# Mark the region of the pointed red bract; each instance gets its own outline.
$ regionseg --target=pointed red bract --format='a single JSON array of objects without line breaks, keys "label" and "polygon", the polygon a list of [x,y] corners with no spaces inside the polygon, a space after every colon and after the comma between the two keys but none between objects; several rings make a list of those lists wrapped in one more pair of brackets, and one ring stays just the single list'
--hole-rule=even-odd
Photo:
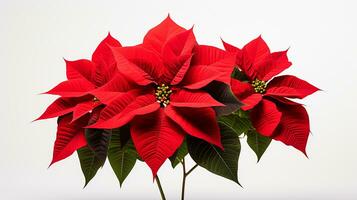
[{"label": "pointed red bract", "polygon": [[170,105],[165,109],[165,113],[174,121],[187,133],[193,136],[204,140],[209,143],[213,144],[223,149],[220,138],[220,134],[218,125],[215,118],[215,111],[211,108],[195,108],[193,109],[191,108],[175,107]]},{"label": "pointed red bract", "polygon": [[195,48],[193,60],[193,65],[206,66],[209,70],[214,71],[221,73],[221,75],[216,79],[215,80],[225,83],[229,85],[230,84],[231,76],[232,71],[233,71],[236,59],[234,54],[229,53],[225,51],[215,47],[206,45],[200,45]]},{"label": "pointed red bract", "polygon": [[267,95],[271,95],[278,96],[293,98],[299,98],[301,99],[309,95],[310,95],[319,90],[319,89],[305,81],[298,78],[294,76],[289,75],[285,75],[283,76],[275,77],[269,84],[267,90]]},{"label": "pointed red bract", "polygon": [[84,135],[84,131],[83,127],[88,123],[88,117],[84,118],[79,121],[75,123],[71,123],[71,119],[72,117],[71,115],[68,115],[64,116],[59,119],[58,124],[56,140],[54,144],[53,158],[51,164],[51,165],[70,156],[75,151],[80,148],[84,147],[87,143]]},{"label": "pointed red bract", "polygon": [[[139,63],[139,66],[132,62],[127,58],[123,54],[123,48],[113,48],[112,51],[113,51],[113,55],[116,61],[118,67],[118,71],[124,75],[129,79],[138,84],[138,85],[142,85],[144,86],[154,82],[154,77],[151,77],[149,73],[148,72],[152,73],[150,74],[153,75],[157,73],[155,72],[150,70],[151,68],[154,69],[151,65],[150,68],[145,68],[147,67],[146,65],[142,66],[141,67]],[[149,63],[152,59],[148,56],[144,58],[150,58],[150,61],[148,61]],[[140,48],[142,47],[138,47],[136,48]],[[135,47],[130,47],[133,48]]]},{"label": "pointed red bract", "polygon": [[100,105],[100,103],[95,101],[86,101],[84,102],[79,103],[74,107],[73,112],[73,117],[72,121],[74,121],[78,119],[91,111],[96,107]]},{"label": "pointed red bract", "polygon": [[181,83],[185,88],[192,89],[200,89],[206,86],[210,83],[222,76],[225,74],[213,69],[211,69],[204,65],[195,65],[197,66],[192,66],[187,72],[184,78]]},{"label": "pointed red bract", "polygon": [[198,91],[181,90],[171,95],[171,105],[177,107],[190,107],[194,108],[207,107],[219,106],[223,106],[225,105],[221,103],[216,100],[212,97],[206,92],[197,90]]},{"label": "pointed red bract", "polygon": [[97,123],[94,124],[88,127],[93,128],[106,128],[104,129],[116,128],[124,125],[134,118],[137,115],[142,115],[150,113],[155,111],[160,108],[160,104],[157,103],[155,97],[151,94],[146,94],[139,96],[135,93],[126,93],[120,96],[105,108],[101,113],[101,115]]},{"label": "pointed red bract", "polygon": [[[182,59],[177,61],[176,63],[170,63],[168,66],[167,64],[168,70],[166,70],[163,78],[166,79],[171,80],[171,85],[177,85],[182,81],[186,74],[186,73],[190,67],[192,58],[190,55],[190,57],[186,59],[186,57],[182,57]],[[169,82],[165,80],[164,80],[164,82]]]},{"label": "pointed red bract", "polygon": [[261,94],[255,93],[251,85],[251,84],[234,79],[231,80],[231,85],[232,91],[237,98],[244,104],[241,108],[243,110],[249,110],[255,107],[262,99],[263,98]]},{"label": "pointed red bract", "polygon": [[90,82],[92,79],[92,75],[95,69],[95,64],[89,60],[81,59],[82,60],[71,61],[65,60],[66,64],[66,73],[68,80],[75,79],[85,79]]},{"label": "pointed red bract", "polygon": [[73,111],[75,106],[78,103],[75,100],[66,98],[57,98],[52,104],[48,106],[44,113],[38,118],[35,120],[39,120],[51,118],[55,117],[62,116],[69,113]]},{"label": "pointed red bract", "polygon": [[84,79],[71,79],[73,80],[64,81],[59,84],[47,92],[46,93],[46,94],[59,95],[63,97],[78,97],[83,96],[88,94],[88,92],[94,89],[95,89],[95,85],[94,85],[90,82]]},{"label": "pointed red bract", "polygon": [[144,38],[143,45],[147,48],[151,48],[160,53],[161,53],[162,49],[164,45],[167,41],[169,39],[181,32],[185,31],[186,30],[182,27],[176,24],[170,17],[171,16],[167,16],[167,18],[158,25],[153,28],[149,31],[148,32]]},{"label": "pointed red bract", "polygon": [[115,63],[115,61],[112,55],[112,51],[111,51],[110,47],[120,47],[122,46],[119,41],[114,38],[108,33],[107,37],[100,43],[94,52],[92,56],[92,61],[98,64],[105,64],[108,68],[109,66]]},{"label": "pointed red bract", "polygon": [[282,114],[281,113],[277,108],[275,104],[272,102],[268,100],[263,100],[251,111],[250,116],[253,125],[257,131],[261,134],[265,136],[272,136],[273,132],[280,122]]},{"label": "pointed red bract", "polygon": [[272,53],[270,56],[270,60],[266,65],[260,66],[262,67],[258,70],[265,76],[261,79],[265,81],[269,80],[276,75],[277,75],[286,69],[290,67],[292,63],[288,60],[287,53],[287,49],[286,51],[276,52]]},{"label": "pointed red bract", "polygon": [[181,144],[184,138],[185,134],[181,128],[176,124],[168,117],[167,117],[162,109],[160,109],[155,112],[147,115],[141,116],[136,117],[131,123],[131,135],[135,146],[140,156],[148,165],[151,169],[155,178],[158,170],[168,157],[172,156],[177,149]]},{"label": "pointed red bract", "polygon": [[93,75],[92,82],[94,82],[96,86],[101,86],[108,82],[109,81],[114,77],[117,71],[116,63],[115,62],[114,57],[113,57],[111,48],[116,47],[121,47],[121,45],[119,41],[118,41],[114,38],[108,33],[107,37],[100,43],[94,52],[92,56],[92,61],[96,64],[96,68]]},{"label": "pointed red bract", "polygon": [[306,156],[306,146],[308,138],[310,131],[309,122],[309,118],[307,113],[304,107],[300,105],[285,105],[284,104],[277,106],[282,113],[281,121],[279,125],[273,134],[273,138],[276,140],[282,141],[284,144],[292,146],[304,153]]}]

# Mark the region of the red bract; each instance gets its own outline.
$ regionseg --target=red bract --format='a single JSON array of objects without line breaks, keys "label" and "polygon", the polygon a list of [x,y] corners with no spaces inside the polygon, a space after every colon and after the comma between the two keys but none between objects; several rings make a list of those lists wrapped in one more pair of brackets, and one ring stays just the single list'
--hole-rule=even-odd
[{"label": "red bract", "polygon": [[37,120],[59,117],[58,122],[57,135],[54,148],[52,164],[69,156],[75,151],[87,144],[84,134],[84,127],[88,125],[89,121],[95,117],[101,109],[101,102],[89,92],[101,86],[110,80],[117,70],[113,56],[109,46],[113,46],[117,47],[121,46],[119,42],[108,34],[108,35],[99,45],[92,56],[92,60],[86,60],[66,61],[66,73],[68,80],[61,83],[46,93],[47,94],[59,95],[61,97],[54,101]]},{"label": "red bract", "polygon": [[251,110],[250,115],[253,125],[257,131],[261,134],[283,142],[296,148],[306,154],[305,149],[309,133],[309,120],[308,115],[304,107],[300,104],[292,101],[286,98],[297,98],[301,99],[315,92],[319,89],[305,81],[294,76],[288,75],[273,77],[280,73],[291,66],[291,62],[289,62],[285,51],[271,53],[265,42],[260,36],[240,49],[227,43],[223,42],[226,50],[236,54],[236,64],[246,76],[249,81],[240,81],[233,78],[231,83],[232,89],[237,98],[245,104],[242,108],[244,110]]},{"label": "red bract", "polygon": [[219,130],[213,106],[225,106],[213,98],[203,88],[213,81],[218,81],[229,84],[231,72],[236,58],[231,54],[211,46],[197,45],[192,29],[186,30],[167,17],[163,22],[149,31],[144,38],[143,44],[131,47],[112,48],[114,57],[117,63],[119,73],[107,84],[92,93],[99,99],[107,105],[101,113],[98,122],[88,127],[109,129],[120,127],[130,122],[131,134],[135,146],[140,156],[151,167],[154,177],[164,161],[174,153],[183,141],[186,134],[199,138],[222,148]]}]

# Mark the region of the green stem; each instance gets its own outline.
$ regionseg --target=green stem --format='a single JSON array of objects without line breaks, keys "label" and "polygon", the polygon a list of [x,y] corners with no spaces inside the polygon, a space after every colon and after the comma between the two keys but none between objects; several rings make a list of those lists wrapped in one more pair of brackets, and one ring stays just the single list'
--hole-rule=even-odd
[{"label": "green stem", "polygon": [[198,167],[198,164],[197,164],[194,166],[187,172],[186,171],[185,159],[183,157],[182,163],[181,161],[183,168],[183,178],[182,185],[181,196],[181,200],[184,200],[185,198],[185,189],[186,179],[189,174],[196,168]]},{"label": "green stem", "polygon": [[156,176],[156,181],[160,192],[161,198],[162,200],[166,200],[166,198],[162,188],[160,180],[158,176]]},{"label": "green stem", "polygon": [[198,167],[198,164],[195,164],[186,174],[187,177],[194,169]]},{"label": "green stem", "polygon": [[183,173],[183,178],[182,185],[181,196],[181,200],[184,200],[185,190],[186,176],[187,176],[186,171],[185,160],[184,157],[182,161]]}]

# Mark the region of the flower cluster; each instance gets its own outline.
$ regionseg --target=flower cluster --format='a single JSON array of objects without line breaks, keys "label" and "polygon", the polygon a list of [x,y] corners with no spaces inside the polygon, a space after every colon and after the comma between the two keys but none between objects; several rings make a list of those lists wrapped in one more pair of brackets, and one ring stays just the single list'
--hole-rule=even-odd
[{"label": "flower cluster", "polygon": [[123,46],[109,34],[99,45],[93,54],[91,60],[83,59],[72,61],[65,60],[67,79],[45,93],[59,96],[38,119],[44,119],[58,117],[57,135],[54,147],[52,164],[66,158],[77,151],[87,184],[95,175],[98,170],[108,159],[121,184],[128,175],[137,160],[144,161],[150,168],[155,179],[159,169],[168,158],[174,167],[180,163],[184,165],[184,157],[189,154],[194,161],[211,172],[239,183],[237,174],[241,135],[246,136],[248,143],[259,159],[272,139],[291,145],[306,154],[305,149],[309,133],[309,120],[305,108],[299,103],[292,101],[291,98],[303,98],[317,91],[316,87],[294,76],[286,75],[274,77],[291,65],[287,57],[287,51],[271,53],[268,47],[260,36],[240,49],[223,41],[225,50],[212,46],[198,44],[192,29],[185,29],[177,24],[168,16],[164,21],[149,31],[145,36],[142,43],[134,46]]}]

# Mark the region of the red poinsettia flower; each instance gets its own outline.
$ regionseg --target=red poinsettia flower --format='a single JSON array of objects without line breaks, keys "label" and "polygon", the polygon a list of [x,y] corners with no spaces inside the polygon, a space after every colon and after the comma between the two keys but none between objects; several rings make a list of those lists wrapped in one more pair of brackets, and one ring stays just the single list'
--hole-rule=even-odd
[{"label": "red poinsettia flower", "polygon": [[47,94],[59,95],[61,97],[54,101],[37,120],[46,119],[56,117],[60,117],[58,121],[57,135],[54,147],[53,158],[51,164],[66,158],[72,154],[73,152],[87,144],[84,134],[84,127],[88,125],[89,121],[95,122],[92,120],[96,118],[101,108],[101,102],[89,92],[101,86],[110,80],[117,70],[111,50],[109,46],[121,47],[121,44],[109,34],[99,45],[92,56],[92,60],[86,60],[66,61],[66,73],[68,80],[61,83],[46,93]]},{"label": "red poinsettia flower", "polygon": [[183,141],[186,134],[202,139],[221,148],[220,134],[213,106],[225,106],[216,100],[202,88],[214,81],[230,84],[230,74],[233,69],[235,59],[233,55],[215,47],[198,45],[192,30],[186,30],[167,17],[164,21],[147,33],[142,44],[137,46],[129,47],[113,48],[113,54],[117,64],[119,72],[113,80],[93,93],[99,99],[107,105],[101,112],[99,120],[88,128],[116,128],[129,123],[133,142],[140,156],[151,167],[154,177],[164,161],[174,153]]},{"label": "red poinsettia flower", "polygon": [[247,77],[248,81],[240,81],[233,78],[231,84],[232,90],[236,97],[244,103],[243,110],[251,110],[250,115],[253,125],[257,131],[261,134],[283,142],[296,148],[306,154],[305,150],[309,132],[309,120],[308,115],[304,107],[300,104],[292,101],[286,98],[297,98],[301,99],[315,92],[319,89],[305,81],[290,75],[283,75],[272,78],[292,65],[287,58],[287,51],[284,51],[271,53],[265,42],[260,36],[240,49],[227,43],[223,42],[226,50],[236,54],[236,64]]}]

